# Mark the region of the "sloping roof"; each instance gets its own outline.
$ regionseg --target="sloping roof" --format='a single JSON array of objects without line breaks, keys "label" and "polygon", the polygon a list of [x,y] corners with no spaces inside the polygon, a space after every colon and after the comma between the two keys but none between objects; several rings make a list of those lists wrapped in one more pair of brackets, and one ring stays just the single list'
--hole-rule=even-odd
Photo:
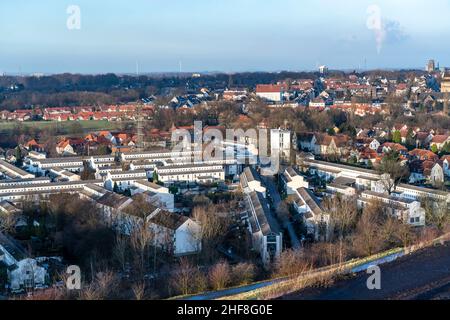
[{"label": "sloping roof", "polygon": [[445,142],[450,139],[448,135],[437,135],[433,137],[432,142],[433,143],[438,143],[440,144]]},{"label": "sloping roof", "polygon": [[292,177],[298,176],[298,174],[293,167],[288,167],[286,170],[288,174]]},{"label": "sloping roof", "polygon": [[338,177],[333,181],[334,183],[339,185],[348,186],[352,185],[356,183],[356,179],[344,177]]},{"label": "sloping roof", "polygon": [[263,196],[260,192],[251,192],[248,196],[247,200],[252,214],[250,218],[252,226],[253,232],[261,231],[264,235],[268,235],[272,233],[280,233],[280,229],[277,222],[272,216],[268,206],[267,200]]},{"label": "sloping roof", "polygon": [[0,166],[6,168],[7,171],[12,172],[16,175],[19,176],[33,176],[32,174],[21,169],[5,161],[0,159]]},{"label": "sloping roof", "polygon": [[97,185],[93,183],[89,183],[85,185],[85,189],[90,189],[95,191],[99,193],[107,193],[108,191],[107,189],[101,186]]},{"label": "sloping roof", "polygon": [[280,85],[265,85],[259,84],[261,85],[257,85],[256,90],[257,93],[277,93],[282,91],[283,89],[284,88]]},{"label": "sloping roof", "polygon": [[131,199],[113,192],[107,192],[107,193],[98,199],[97,202],[102,205],[117,209],[119,208],[128,201]]},{"label": "sloping roof", "polygon": [[327,134],[322,134],[317,136],[317,144],[327,146],[329,146],[333,140],[336,145],[336,147],[345,147],[349,141],[351,137],[344,135],[339,135],[331,136]]},{"label": "sloping roof", "polygon": [[421,160],[438,160],[439,158],[436,154],[431,151],[423,149],[417,149],[417,148],[409,152],[410,155],[418,158]]},{"label": "sloping roof", "polygon": [[297,191],[303,200],[308,206],[314,214],[315,215],[319,215],[323,213],[323,209],[320,204],[319,200],[311,193],[311,191],[305,188],[299,188]]},{"label": "sloping roof", "polygon": [[0,212],[3,211],[7,212],[8,213],[12,213],[21,212],[21,210],[15,207],[11,202],[5,200],[0,202]]},{"label": "sloping roof", "polygon": [[315,135],[315,133],[311,132],[302,132],[297,135],[298,140],[301,141],[310,142],[313,138]]},{"label": "sloping roof", "polygon": [[149,181],[145,179],[141,179],[143,180],[138,180],[135,182],[140,184],[156,190],[159,189],[163,188],[164,187],[160,185]]},{"label": "sloping roof", "polygon": [[241,181],[244,187],[246,187],[248,183],[255,181],[261,181],[259,175],[254,168],[250,167],[246,167],[241,175]]},{"label": "sloping roof", "polygon": [[185,223],[185,222],[189,220],[189,218],[185,216],[179,215],[181,214],[172,213],[162,210],[158,209],[150,216],[148,221],[155,224],[159,225],[172,230],[176,230]]}]

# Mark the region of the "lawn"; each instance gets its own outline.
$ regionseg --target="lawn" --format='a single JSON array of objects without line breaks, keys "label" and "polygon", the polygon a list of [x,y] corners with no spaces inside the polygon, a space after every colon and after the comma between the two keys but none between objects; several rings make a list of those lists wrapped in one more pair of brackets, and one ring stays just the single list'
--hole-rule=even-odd
[{"label": "lawn", "polygon": [[52,128],[58,128],[59,130],[66,131],[63,129],[69,128],[75,123],[79,123],[84,130],[87,131],[110,130],[114,130],[119,128],[126,123],[122,122],[112,122],[105,120],[90,120],[86,121],[67,121],[63,122],[49,121],[28,121],[19,123],[15,122],[0,122],[0,132],[5,133],[14,128],[18,124],[24,127],[29,127],[41,129]]}]

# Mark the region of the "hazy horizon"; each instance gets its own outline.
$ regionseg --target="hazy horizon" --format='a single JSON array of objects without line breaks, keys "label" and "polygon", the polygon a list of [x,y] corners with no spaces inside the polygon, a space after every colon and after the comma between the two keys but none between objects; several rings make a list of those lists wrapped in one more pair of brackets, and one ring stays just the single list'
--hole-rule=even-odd
[{"label": "hazy horizon", "polygon": [[[246,70],[231,72],[216,70],[207,71],[203,70],[193,70],[191,71],[184,71],[180,73],[179,71],[155,71],[147,72],[143,71],[138,74],[139,76],[156,75],[182,75],[189,76],[197,73],[201,75],[233,74],[248,73],[280,73],[284,72],[289,73],[317,73],[319,70],[270,70],[272,71],[264,70]],[[131,76],[136,76],[136,73],[130,72],[112,72],[107,71],[103,72],[30,72],[14,73],[4,72],[4,75],[0,74],[0,76],[17,76],[21,77],[34,76],[50,76],[66,74],[79,75],[97,75],[114,74],[118,76],[128,75]],[[347,73],[358,72],[362,73],[376,71],[422,71],[423,68],[375,68],[371,69],[332,69],[328,71],[344,72]]]},{"label": "hazy horizon", "polygon": [[[310,1],[276,0],[197,0],[193,1],[171,0],[140,0],[115,2],[79,0],[68,1],[43,0],[35,3],[20,0],[0,3],[0,72],[8,74],[30,74],[34,73],[55,74],[65,73],[98,74],[111,73],[124,74],[182,72],[212,72],[229,73],[240,72],[315,71],[320,64],[335,70],[423,69],[429,59],[434,59],[443,67],[450,64],[450,45],[443,41],[450,32],[450,1],[438,0],[429,3],[418,0],[379,1],[357,0],[338,1],[326,0]],[[80,24],[71,30],[67,22],[73,23],[74,16]],[[79,9],[79,16],[73,9],[72,5]]]}]

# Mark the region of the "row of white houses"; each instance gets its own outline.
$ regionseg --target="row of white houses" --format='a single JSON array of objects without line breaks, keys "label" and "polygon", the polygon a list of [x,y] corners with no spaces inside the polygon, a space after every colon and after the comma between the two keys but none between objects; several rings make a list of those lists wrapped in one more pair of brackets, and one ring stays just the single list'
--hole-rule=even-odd
[{"label": "row of white houses", "polygon": [[306,158],[301,161],[302,166],[308,169],[312,174],[316,174],[323,179],[327,181],[327,191],[331,194],[339,194],[346,197],[356,197],[360,209],[375,200],[385,204],[390,211],[392,215],[396,216],[404,222],[414,226],[424,226],[426,223],[426,213],[422,206],[422,202],[427,198],[437,204],[450,205],[450,193],[446,191],[427,188],[406,184],[400,184],[396,186],[394,190],[387,190],[387,185],[393,185],[392,181],[386,184],[390,179],[389,175],[379,173],[373,170],[315,160],[310,158]]},{"label": "row of white houses", "polygon": [[[330,182],[335,181],[340,178],[354,179],[354,188],[357,190],[370,190],[381,193],[384,193],[388,190],[383,190],[383,184],[379,182],[386,178],[377,171],[361,168],[321,161],[308,159],[304,159],[302,165],[309,168],[310,172],[318,175],[322,178]],[[422,187],[406,184],[399,184],[395,190],[396,195],[401,198],[420,201],[421,199],[426,198],[441,202],[446,202],[450,204],[450,192]]]},{"label": "row of white houses", "polygon": [[282,245],[283,235],[277,222],[270,209],[269,204],[266,198],[266,189],[258,173],[252,167],[246,167],[240,177],[240,184],[245,196],[245,202],[246,212],[243,218],[247,221],[248,230],[252,237],[253,248],[260,256],[264,265],[266,266],[275,261],[280,257],[282,250]]}]

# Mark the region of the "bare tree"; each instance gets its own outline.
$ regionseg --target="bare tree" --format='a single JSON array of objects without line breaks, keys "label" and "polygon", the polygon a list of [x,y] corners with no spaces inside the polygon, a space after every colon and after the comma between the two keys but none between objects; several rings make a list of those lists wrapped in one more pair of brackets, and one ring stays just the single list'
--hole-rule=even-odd
[{"label": "bare tree", "polygon": [[355,197],[348,198],[348,197],[345,198],[337,196],[332,198],[326,198],[323,205],[325,210],[330,214],[330,226],[335,229],[340,240],[346,236],[346,235],[352,231],[356,224],[358,215],[357,202]]},{"label": "bare tree", "polygon": [[136,225],[133,229],[131,233],[131,246],[133,249],[135,254],[135,258],[136,266],[140,274],[142,275],[145,273],[146,263],[149,259],[150,247],[154,238],[154,234],[150,229],[145,221],[141,223]]},{"label": "bare tree", "polygon": [[382,203],[374,201],[365,208],[361,217],[357,224],[356,232],[353,241],[353,245],[354,249],[358,255],[367,256],[372,255],[380,250],[382,246],[382,239],[379,232],[380,227],[381,223],[380,220],[383,216],[384,209]]},{"label": "bare tree", "polygon": [[146,288],[145,282],[138,282],[132,285],[132,289],[134,296],[135,299],[139,301],[142,300],[144,300],[145,296]]},{"label": "bare tree", "polygon": [[115,259],[119,265],[122,270],[125,270],[127,260],[129,251],[129,244],[130,242],[128,237],[123,236],[119,234],[116,234],[114,250],[113,254]]},{"label": "bare tree", "polygon": [[252,282],[255,276],[255,266],[251,263],[239,263],[233,267],[231,272],[232,276],[232,280],[233,284],[238,285],[243,285],[248,284]]},{"label": "bare tree", "polygon": [[207,280],[203,274],[198,267],[193,265],[187,258],[182,258],[178,266],[171,275],[170,286],[179,294],[185,295],[193,293],[200,292],[206,290],[207,286]]},{"label": "bare tree", "polygon": [[440,202],[435,200],[428,197],[425,197],[419,200],[425,210],[427,225],[434,226],[441,232],[450,226],[450,212],[448,204],[444,201]]},{"label": "bare tree", "polygon": [[193,215],[194,220],[198,222],[201,226],[201,230],[200,235],[202,243],[202,248],[203,256],[209,259],[213,259],[215,257],[216,247],[220,244],[227,232],[229,228],[231,222],[229,218],[227,217],[220,216],[217,210],[216,206],[198,206],[194,208]]},{"label": "bare tree", "polygon": [[335,243],[325,243],[325,242],[313,244],[311,248],[307,250],[307,255],[311,264],[317,267],[321,267],[341,263],[346,261],[349,254],[348,246],[346,242],[342,239],[341,239]]},{"label": "bare tree", "polygon": [[119,279],[115,273],[111,271],[106,271],[97,273],[95,277],[91,283],[82,290],[80,297],[83,300],[100,300],[111,299],[117,296],[119,283]]},{"label": "bare tree", "polygon": [[311,268],[311,264],[300,250],[295,250],[287,250],[281,253],[281,255],[277,262],[275,266],[275,276],[290,276],[299,275],[304,272]]},{"label": "bare tree", "polygon": [[5,214],[0,214],[0,232],[10,233],[14,231],[18,218],[19,217],[15,214],[11,213],[7,213]]},{"label": "bare tree", "polygon": [[214,265],[210,270],[208,276],[210,281],[211,287],[215,290],[220,290],[226,288],[226,286],[230,283],[231,277],[230,267],[228,263],[225,261],[221,261]]},{"label": "bare tree", "polygon": [[390,194],[395,191],[396,187],[401,181],[403,179],[409,176],[409,168],[401,163],[401,159],[399,153],[395,151],[391,151],[386,153],[382,160],[380,165],[378,169],[380,173],[384,175],[381,181],[383,184],[386,191]]}]

